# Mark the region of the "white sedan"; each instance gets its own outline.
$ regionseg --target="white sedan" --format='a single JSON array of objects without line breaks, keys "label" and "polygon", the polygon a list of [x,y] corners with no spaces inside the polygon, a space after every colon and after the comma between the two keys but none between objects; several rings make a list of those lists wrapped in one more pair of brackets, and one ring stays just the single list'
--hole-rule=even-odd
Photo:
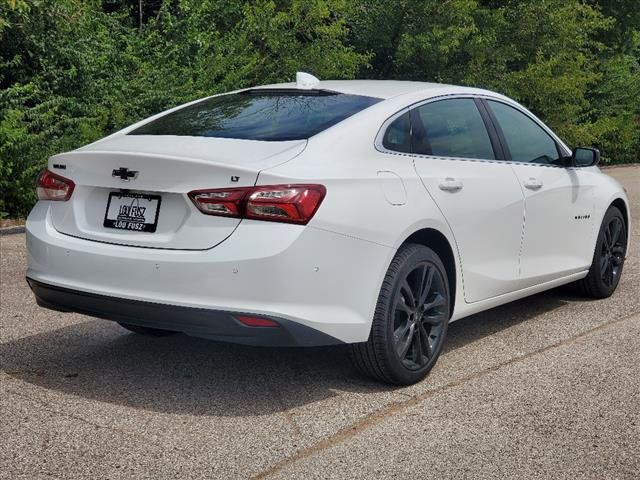
[{"label": "white sedan", "polygon": [[586,295],[599,298],[610,296],[620,281],[629,239],[629,204],[622,186],[598,170],[599,151],[588,148],[570,149],[532,113],[506,96],[480,89],[416,82],[388,81],[320,81],[306,74],[298,74],[297,82],[251,88],[202,99],[153,116],[78,150],[53,156],[37,182],[38,201],[27,220],[28,281],[40,306],[114,320],[133,332],[157,335],[180,332],[195,336],[254,345],[308,346],[349,343],[355,364],[367,374],[391,384],[410,384],[424,378],[441,352],[449,322],[559,285],[575,283]]}]

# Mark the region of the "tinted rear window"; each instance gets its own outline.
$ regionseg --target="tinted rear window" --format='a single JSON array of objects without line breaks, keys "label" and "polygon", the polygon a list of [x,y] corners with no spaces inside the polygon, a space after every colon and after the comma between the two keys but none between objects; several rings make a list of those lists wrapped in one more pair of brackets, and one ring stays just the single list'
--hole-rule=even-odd
[{"label": "tinted rear window", "polygon": [[473,99],[453,99],[437,101],[417,107],[414,128],[414,149],[415,153],[447,157],[462,158],[495,159],[493,148],[483,120],[477,108]]},{"label": "tinted rear window", "polygon": [[377,98],[322,91],[306,91],[294,90],[288,91],[263,89],[218,96],[205,100],[163,116],[129,133],[135,135],[174,135],[231,138],[270,141],[281,141],[306,139],[322,131],[381,100]]}]

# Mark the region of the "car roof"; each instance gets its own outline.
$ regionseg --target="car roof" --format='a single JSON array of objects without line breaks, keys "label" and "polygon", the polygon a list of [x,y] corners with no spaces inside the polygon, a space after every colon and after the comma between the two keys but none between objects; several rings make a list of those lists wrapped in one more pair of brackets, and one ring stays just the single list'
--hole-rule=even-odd
[{"label": "car roof", "polygon": [[[314,89],[333,91],[347,94],[360,95],[388,99],[408,94],[424,93],[425,97],[446,94],[462,93],[477,94],[489,94],[496,95],[496,93],[474,88],[436,83],[412,81],[386,80],[323,80],[314,85]],[[294,89],[298,88],[296,83],[292,82],[259,86],[253,87],[256,89]]]}]

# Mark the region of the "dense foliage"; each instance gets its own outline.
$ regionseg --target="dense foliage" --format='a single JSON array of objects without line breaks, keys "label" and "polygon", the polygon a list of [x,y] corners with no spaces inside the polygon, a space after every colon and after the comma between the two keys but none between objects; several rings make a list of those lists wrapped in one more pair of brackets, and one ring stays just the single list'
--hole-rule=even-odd
[{"label": "dense foliage", "polygon": [[322,78],[378,78],[423,80],[479,86],[500,91],[522,102],[545,120],[570,144],[596,145],[602,150],[605,162],[637,162],[640,145],[640,11],[635,0],[144,0],[0,0],[0,217],[24,215],[33,203],[33,181],[49,155],[81,146],[148,115],[195,98],[243,86],[291,80],[298,69],[311,72]]}]

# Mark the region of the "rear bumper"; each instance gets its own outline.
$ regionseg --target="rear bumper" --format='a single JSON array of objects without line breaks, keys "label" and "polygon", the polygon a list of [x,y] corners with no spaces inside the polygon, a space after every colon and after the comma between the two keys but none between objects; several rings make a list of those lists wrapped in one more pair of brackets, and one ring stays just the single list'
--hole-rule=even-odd
[{"label": "rear bumper", "polygon": [[238,321],[232,312],[194,308],[117,298],[58,287],[42,283],[27,277],[27,281],[35,296],[38,305],[53,310],[67,312],[75,312],[109,320],[140,326],[181,332],[193,336],[257,346],[303,346],[334,345],[343,342],[323,333],[292,321],[274,317],[268,317],[278,323],[279,327],[249,327]]},{"label": "rear bumper", "polygon": [[[243,220],[229,239],[208,250],[170,250],[122,246],[77,238],[57,232],[50,221],[48,202],[38,202],[27,220],[26,232],[28,269],[26,275],[29,279],[54,288],[114,299],[160,305],[180,309],[176,319],[192,317],[193,311],[247,313],[277,319],[282,325],[295,323],[345,343],[362,342],[367,340],[381,283],[394,251],[388,247],[309,226],[305,226]],[[217,323],[220,315],[198,315],[199,321]],[[193,328],[166,327],[145,322],[145,326],[186,331]],[[103,318],[100,308],[91,308],[82,312]],[[155,321],[153,316],[145,315],[149,322]],[[133,322],[130,314],[124,321]],[[49,301],[52,306],[61,302]],[[67,308],[77,312],[81,308]]]}]

